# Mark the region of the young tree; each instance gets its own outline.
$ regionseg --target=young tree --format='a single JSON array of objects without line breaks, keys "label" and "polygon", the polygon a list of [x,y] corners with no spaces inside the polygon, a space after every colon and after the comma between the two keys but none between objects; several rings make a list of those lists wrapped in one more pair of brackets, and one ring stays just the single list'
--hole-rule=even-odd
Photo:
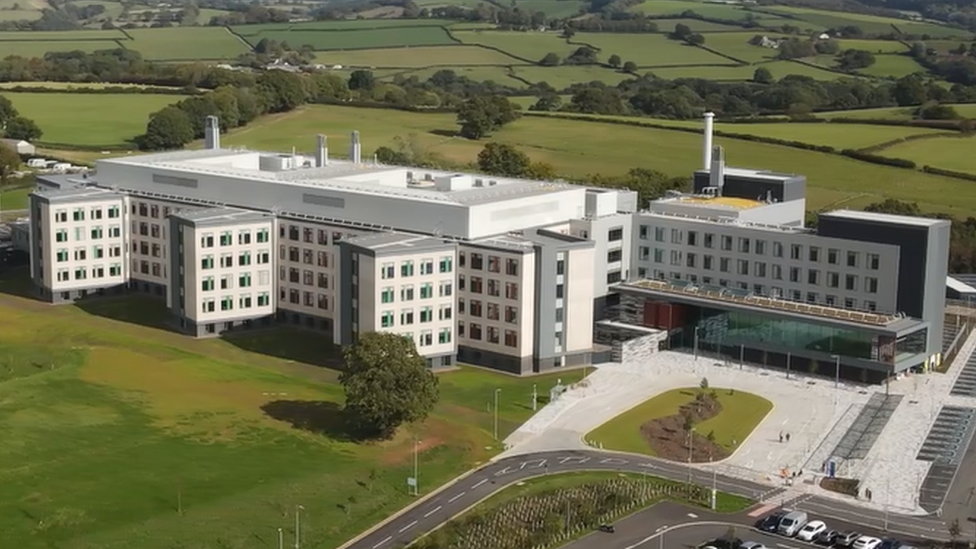
[{"label": "young tree", "polygon": [[146,133],[140,139],[140,147],[149,150],[175,149],[180,148],[194,139],[194,131],[190,119],[184,111],[175,106],[168,106],[152,115],[147,125]]},{"label": "young tree", "polygon": [[632,61],[626,61],[622,67],[623,72],[629,73],[634,75],[638,69],[638,67],[636,63]]},{"label": "young tree", "polygon": [[558,66],[561,61],[559,55],[553,52],[549,52],[539,61],[540,65],[547,66]]},{"label": "young tree", "polygon": [[758,67],[754,72],[752,80],[758,83],[768,84],[773,82],[774,78],[772,74],[767,67]]},{"label": "young tree", "polygon": [[344,389],[346,400],[345,409],[356,421],[365,434],[389,437],[404,423],[420,421],[426,418],[438,399],[438,380],[427,368],[425,360],[419,355],[413,341],[397,334],[383,332],[361,333],[358,341],[345,351],[346,368],[338,379]]},{"label": "young tree", "polygon": [[620,56],[616,54],[612,54],[608,59],[608,63],[611,67],[618,68],[621,66],[622,62]]},{"label": "young tree", "polygon": [[351,90],[371,90],[375,85],[375,79],[373,73],[367,70],[356,70],[351,73],[348,82],[348,88]]},{"label": "young tree", "polygon": [[486,145],[478,156],[478,165],[480,170],[485,173],[513,177],[524,177],[532,165],[530,158],[524,153],[510,145],[491,142]]}]

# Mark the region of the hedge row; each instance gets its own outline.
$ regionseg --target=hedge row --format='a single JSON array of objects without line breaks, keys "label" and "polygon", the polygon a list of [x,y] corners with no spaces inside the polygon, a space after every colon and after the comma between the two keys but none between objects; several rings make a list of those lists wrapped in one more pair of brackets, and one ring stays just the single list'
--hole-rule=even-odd
[{"label": "hedge row", "polygon": [[837,117],[828,120],[833,123],[850,124],[861,124],[912,127],[917,127],[946,130],[959,130],[959,120],[902,120],[880,119],[866,119]]},{"label": "hedge row", "polygon": [[41,86],[28,86],[0,87],[0,93],[66,93],[89,94],[141,94],[164,95],[196,95],[204,93],[209,90],[199,90],[193,91],[186,88],[163,87],[149,86],[145,87],[139,86],[119,86],[91,87],[84,84],[78,84],[78,87],[62,88],[52,88]]},{"label": "hedge row", "polygon": [[858,149],[859,152],[864,153],[875,153],[895,145],[919,140],[952,136],[956,137],[957,134],[934,133],[932,134],[921,134],[911,135],[891,140],[872,146]]},{"label": "hedge row", "polygon": [[913,161],[899,158],[886,157],[851,149],[844,149],[839,154],[855,159],[871,163],[913,170],[917,168],[917,164]]},{"label": "hedge row", "polygon": [[968,173],[948,170],[927,165],[923,165],[922,171],[927,173],[971,181],[976,181],[976,175]]},{"label": "hedge row", "polygon": [[41,148],[61,150],[87,151],[91,152],[114,151],[128,151],[137,150],[138,148],[134,143],[130,143],[107,145],[84,145],[73,143],[63,143],[43,141],[34,141],[33,144]]}]

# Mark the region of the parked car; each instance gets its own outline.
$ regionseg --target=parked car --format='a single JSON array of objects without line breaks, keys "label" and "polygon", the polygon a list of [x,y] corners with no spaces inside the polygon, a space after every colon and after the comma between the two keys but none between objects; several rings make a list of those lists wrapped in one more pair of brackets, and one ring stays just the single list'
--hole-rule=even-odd
[{"label": "parked car", "polygon": [[807,541],[811,542],[815,540],[819,534],[826,530],[826,525],[823,521],[815,520],[808,523],[801,528],[797,534],[797,538],[803,541]]},{"label": "parked car", "polygon": [[897,540],[888,538],[883,540],[878,549],[899,549],[903,546],[901,542]]},{"label": "parked car", "polygon": [[839,535],[839,532],[835,530],[824,530],[817,536],[816,543],[824,545],[831,545],[835,544]]},{"label": "parked car", "polygon": [[861,536],[853,543],[852,548],[855,549],[878,549],[882,543],[881,539],[874,537],[864,535],[866,536]]},{"label": "parked car", "polygon": [[740,544],[740,549],[768,549],[762,543],[751,541],[747,541]]},{"label": "parked car", "polygon": [[609,533],[615,533],[615,528],[613,525],[607,524],[601,524],[598,528],[600,532]]},{"label": "parked car", "polygon": [[845,531],[838,534],[834,543],[840,547],[851,547],[856,540],[861,537],[860,533],[853,531]]},{"label": "parked car", "polygon": [[760,519],[757,523],[757,528],[762,531],[767,532],[776,533],[780,522],[784,515],[781,513],[775,513]]},{"label": "parked car", "polygon": [[778,528],[778,533],[788,537],[793,537],[805,526],[808,520],[808,513],[801,511],[791,511],[784,516],[780,522]]}]

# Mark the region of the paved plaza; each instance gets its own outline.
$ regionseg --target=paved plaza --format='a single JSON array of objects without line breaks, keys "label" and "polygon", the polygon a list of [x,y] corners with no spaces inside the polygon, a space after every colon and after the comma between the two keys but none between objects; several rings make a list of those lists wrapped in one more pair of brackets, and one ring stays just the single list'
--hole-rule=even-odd
[{"label": "paved plaza", "polygon": [[[758,368],[701,355],[696,360],[691,354],[663,351],[637,363],[600,365],[588,378],[545,407],[506,440],[506,456],[542,451],[585,448],[587,444],[600,447],[600,440],[584,441],[585,435],[608,420],[658,394],[680,387],[697,387],[704,376],[714,388],[730,388],[760,395],[773,402],[773,410],[731,457],[719,463],[695,465],[703,470],[713,466],[722,474],[783,487],[783,475],[799,474],[791,483],[790,497],[796,498],[808,493],[850,501],[854,499],[819,488],[825,463],[832,458],[838,462],[838,476],[862,479],[860,505],[902,513],[925,514],[919,503],[919,492],[933,462],[916,459],[943,405],[976,407],[976,398],[949,395],[955,379],[976,346],[976,332],[966,342],[947,374],[934,373],[901,377],[886,386],[865,386],[814,377],[796,372]],[[780,434],[790,433],[789,442],[780,442]],[[869,502],[863,489],[872,491]]]}]

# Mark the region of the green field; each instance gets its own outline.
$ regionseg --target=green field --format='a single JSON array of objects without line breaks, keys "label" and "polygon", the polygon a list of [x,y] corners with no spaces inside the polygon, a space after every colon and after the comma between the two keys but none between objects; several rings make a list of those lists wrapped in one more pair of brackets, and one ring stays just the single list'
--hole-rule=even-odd
[{"label": "green field", "polygon": [[884,54],[886,55],[875,55],[876,62],[869,67],[857,71],[862,74],[879,77],[889,77],[900,78],[918,72],[925,73],[926,69],[920,65],[913,59],[905,55]]},{"label": "green field", "polygon": [[969,156],[976,145],[976,140],[972,137],[965,137],[951,136],[922,140],[898,144],[884,149],[878,153],[884,156],[902,158],[915,161],[919,166],[926,165],[944,169],[976,174],[976,167]]},{"label": "green field", "polygon": [[415,70],[394,70],[382,77],[385,80],[391,80],[395,75],[414,76],[423,81],[428,79],[440,70],[449,69],[454,71],[456,75],[465,77],[478,82],[491,81],[504,85],[514,87],[525,87],[524,82],[511,78],[507,67],[495,66],[450,67],[440,66]]},{"label": "green field", "polygon": [[764,63],[734,67],[677,67],[655,68],[648,71],[661,78],[669,79],[684,78],[706,78],[719,81],[737,81],[748,80],[752,78],[756,69],[761,66],[767,68],[776,79],[780,79],[792,74],[806,76],[823,81],[835,80],[845,75],[824,69],[790,61],[773,61]]},{"label": "green field", "polygon": [[[678,414],[680,407],[694,401],[698,387],[671,390],[654,397],[614,418],[586,435],[586,440],[600,444],[606,449],[654,455],[648,444],[641,436],[641,425],[652,420]],[[772,403],[762,397],[746,392],[715,388],[714,392],[723,409],[718,415],[695,425],[696,431],[703,436],[714,431],[715,442],[730,451],[746,440],[772,409]]]},{"label": "green field", "polygon": [[245,43],[222,27],[175,27],[159,29],[134,29],[126,31],[133,37],[132,41],[122,43],[126,48],[139,51],[144,58],[151,60],[184,60],[203,59],[208,60],[231,59],[250,50]]},{"label": "green field", "polygon": [[836,41],[839,43],[841,50],[852,49],[862,50],[877,54],[882,53],[900,53],[907,52],[909,48],[903,43],[898,41],[876,40],[842,39]]},{"label": "green field", "polygon": [[443,27],[436,26],[416,27],[384,28],[349,31],[299,30],[268,30],[244,36],[253,47],[264,38],[287,43],[293,47],[308,46],[317,51],[330,50],[388,48],[411,46],[421,46],[450,45],[456,43]]},{"label": "green field", "polygon": [[[739,20],[746,19],[751,12],[731,5],[724,4],[677,0],[648,0],[630,8],[634,11],[638,11],[647,15],[675,15],[690,10],[702,16],[718,19],[731,20]],[[754,14],[757,18],[762,18],[763,14]]]},{"label": "green field", "polygon": [[[897,19],[863,14],[825,11],[810,8],[776,6],[772,7],[762,7],[763,11],[794,17],[800,22],[804,22],[809,29],[819,31],[851,25],[861,28],[867,34],[881,34],[895,32],[895,27],[903,33],[910,34],[927,34],[935,37],[954,36],[971,36],[966,31],[936,24]],[[796,20],[791,24],[797,24]]]},{"label": "green field", "polygon": [[[745,32],[722,33],[712,33],[705,36],[705,46],[740,60],[751,63],[771,60],[776,57],[778,50],[750,44],[749,40],[756,35],[758,31],[743,31]],[[772,39],[786,37],[786,35],[760,32],[763,36],[767,36]]]},{"label": "green field", "polygon": [[54,42],[32,41],[10,42],[0,42],[4,57],[9,56],[19,56],[27,58],[43,58],[46,53],[54,51],[66,52],[79,50],[88,53],[100,50],[113,49],[120,47],[120,43],[112,41],[95,40],[93,41],[60,41]]},{"label": "green field", "polygon": [[479,45],[497,49],[516,57],[524,59],[534,63],[539,61],[548,53],[553,52],[564,58],[572,53],[578,46],[570,45],[556,32],[536,33],[538,32],[527,33],[500,31],[456,31],[452,34],[463,43]]},{"label": "green field", "polygon": [[598,80],[609,85],[615,85],[624,80],[633,78],[633,75],[626,74],[621,72],[596,66],[573,66],[553,67],[517,66],[513,68],[516,75],[525,80],[535,83],[546,82],[558,90],[563,89],[575,83],[584,83]]},{"label": "green field", "polygon": [[126,39],[125,34],[118,30],[79,30],[77,31],[18,31],[0,32],[0,43],[5,43],[9,41],[23,41],[52,42],[67,41],[71,42],[80,41],[96,41],[101,40],[110,41],[118,39],[122,40]]},{"label": "green field", "polygon": [[559,18],[570,17],[578,14],[581,9],[585,7],[587,3],[579,0],[518,0],[517,7],[521,10],[526,11],[530,13],[541,12],[545,13],[548,18]]},{"label": "green field", "polygon": [[[85,82],[81,83],[73,82],[42,82],[23,81],[19,82],[0,82],[0,89],[5,89],[20,87],[34,87],[52,89],[62,89],[67,90],[88,89],[121,88],[145,88],[150,86],[138,84]],[[151,86],[154,87],[164,87],[162,86]]]},{"label": "green field", "polygon": [[[427,423],[407,427],[393,440],[370,444],[352,443],[344,432],[338,411],[343,399],[335,370],[328,368],[337,353],[320,334],[280,329],[228,339],[196,340],[154,327],[166,316],[164,303],[139,296],[57,308],[9,295],[1,295],[0,318],[5,327],[0,368],[0,487],[0,518],[5,546],[27,549],[226,547],[261,549],[276,546],[278,527],[292,540],[295,506],[303,505],[302,537],[306,547],[335,547],[409,503],[405,481],[412,473],[414,440],[420,440],[420,484],[423,494],[491,456],[498,448],[492,440],[492,415],[485,410],[496,388],[500,388],[499,434],[504,437],[531,414],[531,385],[554,385],[556,376],[521,379],[469,368],[439,375],[441,399]],[[25,289],[26,271],[4,272],[0,287],[5,294]],[[580,374],[563,372],[560,378],[577,380]]]},{"label": "green field", "polygon": [[[976,209],[976,184],[920,172],[870,164],[838,156],[786,147],[717,137],[716,144],[725,146],[729,165],[803,174],[808,180],[807,208],[812,210],[839,204],[854,208],[889,197],[918,203],[924,210],[969,215]],[[690,133],[596,122],[584,122],[537,117],[525,117],[492,134],[491,140],[511,144],[526,152],[533,160],[552,163],[560,174],[582,178],[593,173],[608,175],[621,174],[635,167],[655,169],[671,175],[686,177],[700,167],[701,136]],[[242,129],[229,132],[223,140],[228,145],[242,145],[261,150],[312,150],[316,133],[328,133],[336,151],[346,150],[351,130],[361,130],[364,152],[391,145],[395,137],[414,134],[419,143],[450,162],[471,163],[486,143],[441,135],[458,129],[454,113],[412,113],[381,109],[364,109],[334,106],[309,106],[290,113],[265,118]]]},{"label": "green field", "polygon": [[677,19],[657,19],[652,21],[658,25],[659,32],[671,32],[677,24],[682,24],[688,26],[692,31],[702,33],[735,32],[742,31],[741,27],[716,23],[697,19],[689,19],[679,18]]},{"label": "green field", "polygon": [[[834,111],[817,113],[816,116],[824,118],[880,119],[903,120],[913,120],[916,107],[887,107],[885,108],[863,109],[840,111]],[[948,105],[955,109],[961,116],[971,118],[976,118],[976,104],[971,103],[967,104],[956,104]]]},{"label": "green field", "polygon": [[33,190],[34,186],[27,187],[5,188],[0,192],[0,210],[4,211],[11,210],[23,210],[28,208],[28,196]]},{"label": "green field", "polygon": [[524,62],[496,51],[474,46],[456,46],[392,48],[321,52],[316,55],[316,62],[331,65],[337,64],[349,67],[414,68],[438,66],[503,65],[520,64]]},{"label": "green field", "polygon": [[598,58],[604,63],[612,54],[617,54],[625,61],[632,61],[641,67],[700,65],[728,65],[733,63],[729,60],[703,49],[670,39],[660,34],[580,33],[573,37],[572,42],[589,44],[599,50]]},{"label": "green field", "polygon": [[123,94],[21,93],[4,93],[22,115],[32,119],[38,124],[44,133],[39,142],[89,146],[112,146],[124,145],[127,141],[144,132],[149,114],[182,99],[177,95]]}]

